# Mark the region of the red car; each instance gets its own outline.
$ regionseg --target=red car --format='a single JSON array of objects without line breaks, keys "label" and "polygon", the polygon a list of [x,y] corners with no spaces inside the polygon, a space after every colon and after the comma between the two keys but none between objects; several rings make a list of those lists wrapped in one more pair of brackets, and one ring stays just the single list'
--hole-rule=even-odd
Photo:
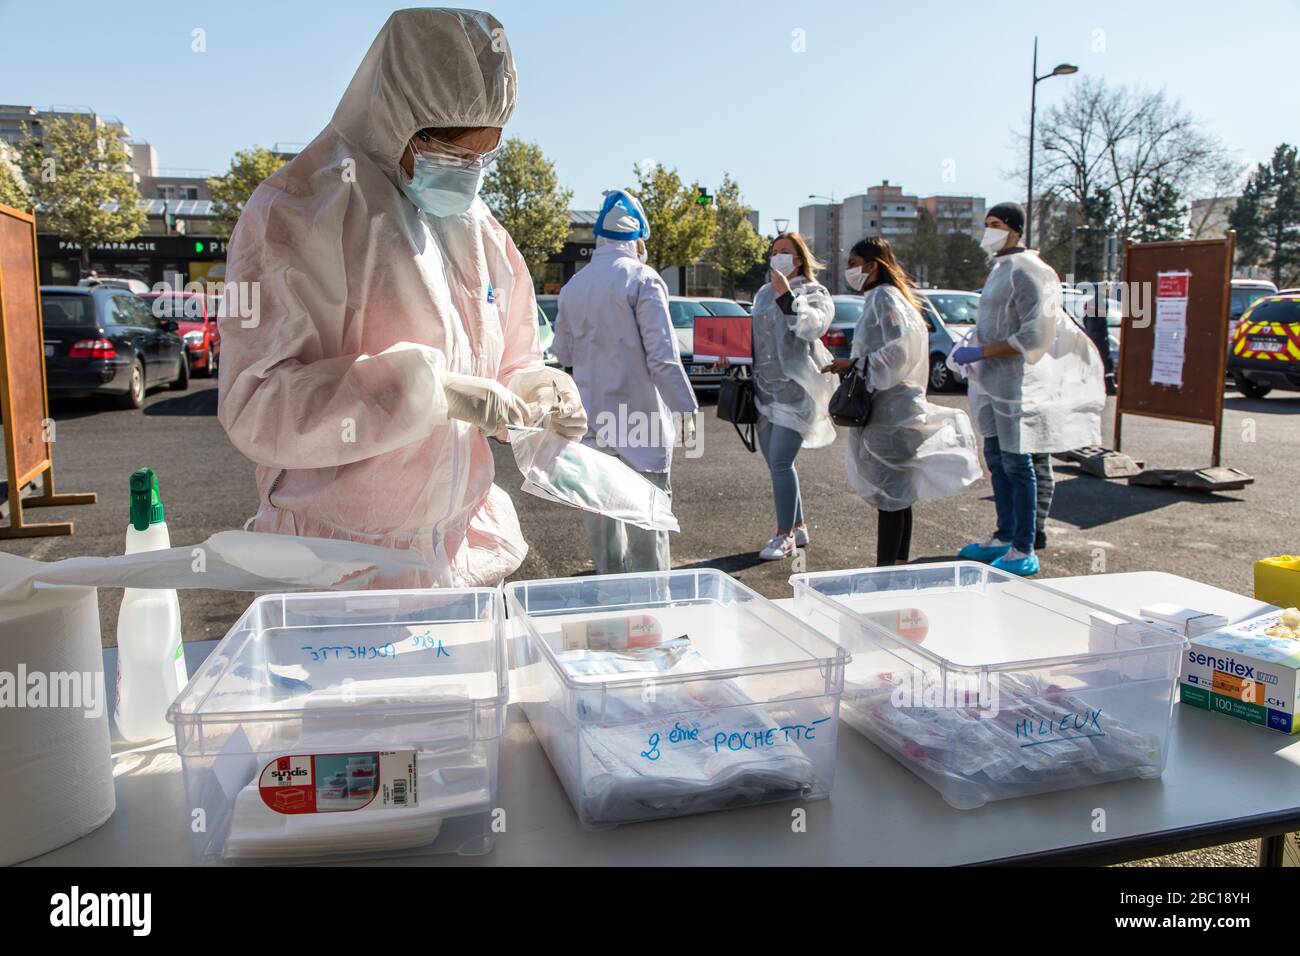
[{"label": "red car", "polygon": [[217,297],[192,292],[170,291],[140,295],[149,303],[156,318],[174,320],[179,324],[178,332],[182,337],[192,373],[215,377],[220,357],[220,335],[217,323]]}]

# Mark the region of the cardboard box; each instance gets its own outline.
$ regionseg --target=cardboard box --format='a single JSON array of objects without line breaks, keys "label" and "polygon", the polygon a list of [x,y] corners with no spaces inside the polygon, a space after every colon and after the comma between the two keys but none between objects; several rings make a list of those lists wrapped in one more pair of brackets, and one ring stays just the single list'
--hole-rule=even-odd
[{"label": "cardboard box", "polygon": [[1184,703],[1291,734],[1300,732],[1300,723],[1296,716],[1300,701],[1300,641],[1266,636],[1264,631],[1278,622],[1282,611],[1271,611],[1224,629],[1190,638],[1190,645],[1184,653],[1180,676],[1180,701]]}]

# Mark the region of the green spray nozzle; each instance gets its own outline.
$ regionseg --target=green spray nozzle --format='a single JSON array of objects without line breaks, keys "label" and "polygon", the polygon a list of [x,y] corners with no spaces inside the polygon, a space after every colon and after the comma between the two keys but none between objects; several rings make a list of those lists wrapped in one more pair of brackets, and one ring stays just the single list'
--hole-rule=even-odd
[{"label": "green spray nozzle", "polygon": [[132,473],[130,480],[130,515],[132,527],[138,531],[144,531],[152,524],[158,524],[164,522],[164,510],[159,491],[156,473],[152,468],[143,468]]}]

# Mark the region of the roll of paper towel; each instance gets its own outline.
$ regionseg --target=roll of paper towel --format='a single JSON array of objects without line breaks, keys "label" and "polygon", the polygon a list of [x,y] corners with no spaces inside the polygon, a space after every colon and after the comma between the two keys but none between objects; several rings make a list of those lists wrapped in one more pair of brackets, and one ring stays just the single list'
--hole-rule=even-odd
[{"label": "roll of paper towel", "polygon": [[30,858],[73,841],[103,824],[116,808],[96,590],[84,587],[39,587],[29,599],[0,605],[0,762],[5,779],[0,816],[0,864],[6,865]]}]

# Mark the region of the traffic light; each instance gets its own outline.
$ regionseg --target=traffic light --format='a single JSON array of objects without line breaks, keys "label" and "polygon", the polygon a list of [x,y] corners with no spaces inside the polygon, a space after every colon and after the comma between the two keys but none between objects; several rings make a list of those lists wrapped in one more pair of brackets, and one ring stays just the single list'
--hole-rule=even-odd
[{"label": "traffic light", "polygon": [[699,193],[695,201],[698,205],[707,206],[712,205],[713,201],[713,197],[708,192],[707,187],[698,187],[698,191]]}]

